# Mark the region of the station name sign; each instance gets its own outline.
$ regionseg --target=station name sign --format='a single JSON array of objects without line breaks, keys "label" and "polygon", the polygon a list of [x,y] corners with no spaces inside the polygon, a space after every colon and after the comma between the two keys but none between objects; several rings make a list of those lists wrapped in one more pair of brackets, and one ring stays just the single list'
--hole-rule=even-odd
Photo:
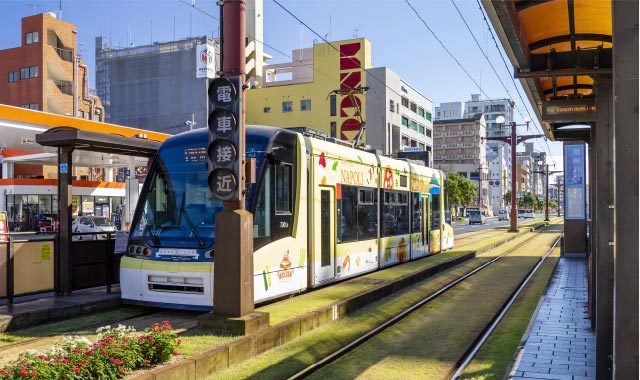
[{"label": "station name sign", "polygon": [[574,122],[591,122],[596,121],[596,107],[594,98],[587,99],[569,99],[553,100],[543,103],[542,114],[542,118],[544,122],[565,122],[569,123]]}]

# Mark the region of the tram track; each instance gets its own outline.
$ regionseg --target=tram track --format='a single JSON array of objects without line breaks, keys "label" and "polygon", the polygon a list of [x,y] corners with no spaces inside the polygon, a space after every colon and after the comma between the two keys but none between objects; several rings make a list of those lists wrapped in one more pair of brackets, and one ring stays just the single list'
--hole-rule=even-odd
[{"label": "tram track", "polygon": [[[551,230],[557,225],[551,225],[539,231],[533,238],[524,240],[514,245],[496,257],[450,282],[428,296],[389,319],[383,323],[315,363],[305,368],[289,378],[290,380],[307,378],[332,363],[336,361],[393,326],[429,303],[435,300],[476,274],[482,271],[528,244],[530,244],[545,231]],[[445,378],[449,379],[467,364],[483,341],[482,336],[490,334],[487,330],[491,326],[499,322],[498,315],[504,315],[506,312],[505,308],[515,299],[528,280],[557,243],[559,237],[552,246],[529,272],[501,308],[477,337],[473,341],[473,343],[447,373]]]}]

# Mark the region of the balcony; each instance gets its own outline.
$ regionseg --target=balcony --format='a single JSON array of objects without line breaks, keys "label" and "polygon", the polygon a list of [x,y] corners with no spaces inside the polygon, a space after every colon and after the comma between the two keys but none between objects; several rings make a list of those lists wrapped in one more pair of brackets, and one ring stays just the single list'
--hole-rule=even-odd
[{"label": "balcony", "polygon": [[61,59],[65,61],[72,62],[73,62],[73,51],[69,50],[67,50],[55,47],[50,45],[56,52]]},{"label": "balcony", "polygon": [[67,81],[53,80],[54,84],[59,88],[61,92],[67,95],[73,95],[73,83],[69,81]]}]

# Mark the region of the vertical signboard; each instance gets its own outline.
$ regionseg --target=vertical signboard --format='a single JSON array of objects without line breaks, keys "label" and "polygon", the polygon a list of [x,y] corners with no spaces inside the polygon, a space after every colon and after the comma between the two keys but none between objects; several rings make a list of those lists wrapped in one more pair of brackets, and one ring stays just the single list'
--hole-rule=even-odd
[{"label": "vertical signboard", "polygon": [[1,212],[0,213],[0,241],[8,242],[9,241],[8,230],[7,213],[3,211]]},{"label": "vertical signboard", "polygon": [[199,44],[196,48],[196,78],[216,78],[216,60],[215,47],[208,44]]},{"label": "vertical signboard", "polygon": [[576,219],[585,220],[585,148],[584,144],[572,144],[564,146],[565,168],[565,219]]},{"label": "vertical signboard", "polygon": [[241,135],[242,125],[241,111],[242,97],[242,87],[240,77],[232,77],[228,78],[217,78],[209,81],[208,92],[208,113],[209,143],[208,147],[209,169],[208,183],[212,198],[226,201],[231,200],[241,200],[242,141]]}]

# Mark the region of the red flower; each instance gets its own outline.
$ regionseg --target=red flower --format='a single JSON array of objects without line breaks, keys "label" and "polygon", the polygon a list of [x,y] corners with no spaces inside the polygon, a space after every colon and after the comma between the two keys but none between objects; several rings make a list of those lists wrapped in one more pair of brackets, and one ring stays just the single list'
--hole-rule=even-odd
[{"label": "red flower", "polygon": [[77,373],[81,372],[81,369],[79,368],[73,367],[75,368],[70,368],[70,371]]},{"label": "red flower", "polygon": [[177,339],[177,344],[180,345],[182,343],[181,339]]},{"label": "red flower", "polygon": [[125,372],[124,367],[120,367],[119,372],[120,370],[120,373],[124,374]]},{"label": "red flower", "polygon": [[21,371],[20,372],[23,377],[25,377],[29,374],[28,373],[25,369],[21,369]]},{"label": "red flower", "polygon": [[31,374],[32,377],[37,377],[37,372],[36,371],[32,371]]}]

